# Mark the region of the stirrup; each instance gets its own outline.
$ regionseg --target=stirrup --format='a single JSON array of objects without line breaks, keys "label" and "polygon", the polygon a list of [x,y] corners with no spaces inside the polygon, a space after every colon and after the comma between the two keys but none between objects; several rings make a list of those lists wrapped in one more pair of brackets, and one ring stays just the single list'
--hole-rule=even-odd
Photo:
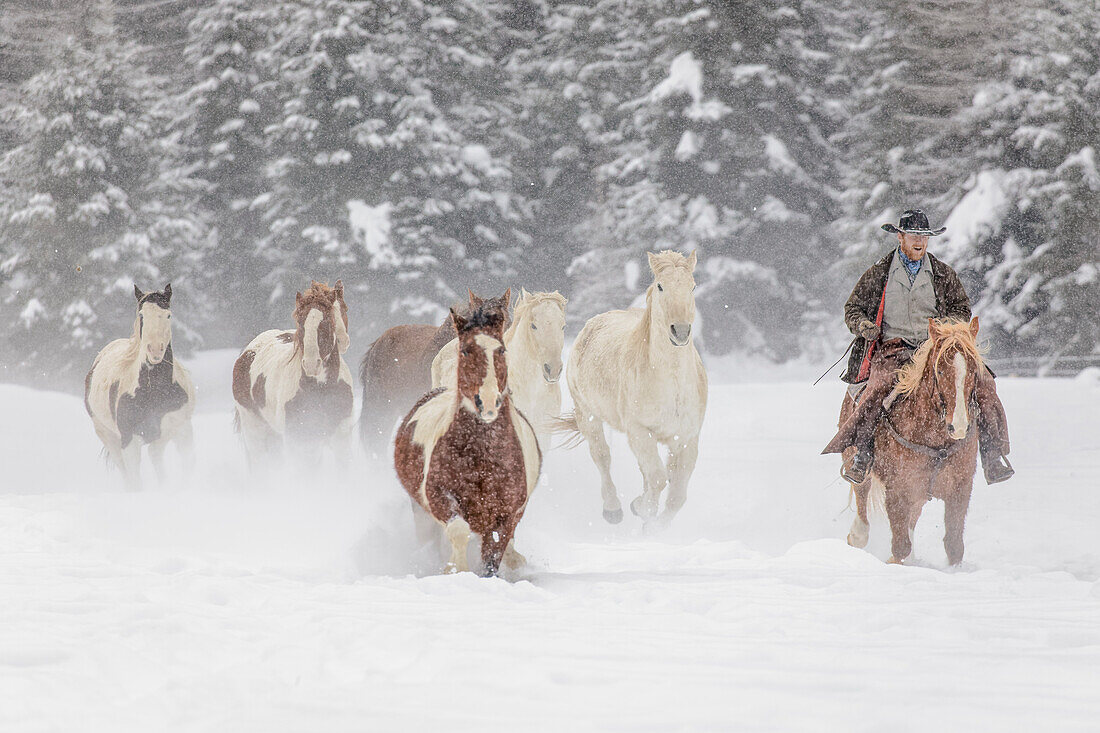
[{"label": "stirrup", "polygon": [[869,452],[860,451],[855,454],[850,461],[846,461],[842,465],[840,473],[843,478],[850,483],[855,484],[862,484],[866,479],[868,471],[874,463],[874,456]]},{"label": "stirrup", "polygon": [[988,462],[983,459],[983,472],[988,486],[1005,481],[1012,477],[1015,472],[1007,456],[1002,455],[998,455]]}]

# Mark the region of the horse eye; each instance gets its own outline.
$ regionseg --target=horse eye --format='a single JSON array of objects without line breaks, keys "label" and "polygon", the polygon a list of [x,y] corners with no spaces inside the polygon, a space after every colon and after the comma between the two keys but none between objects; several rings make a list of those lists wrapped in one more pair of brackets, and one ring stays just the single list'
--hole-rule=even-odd
[{"label": "horse eye", "polygon": [[537,330],[537,325],[533,323],[531,325],[531,329],[533,330]]},{"label": "horse eye", "polygon": [[661,284],[659,282],[657,286],[659,291],[663,292],[663,288]]}]

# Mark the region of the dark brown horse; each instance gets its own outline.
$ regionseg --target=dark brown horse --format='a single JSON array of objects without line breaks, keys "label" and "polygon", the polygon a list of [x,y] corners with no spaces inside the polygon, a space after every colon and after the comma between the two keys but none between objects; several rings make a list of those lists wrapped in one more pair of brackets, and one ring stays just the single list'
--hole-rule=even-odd
[{"label": "dark brown horse", "polygon": [[[431,365],[439,351],[456,336],[452,320],[449,315],[441,325],[413,324],[396,326],[386,331],[370,345],[360,364],[360,379],[363,389],[362,409],[360,416],[360,437],[368,455],[382,456],[386,453],[394,426],[406,413],[409,407],[432,388]],[[471,312],[483,303],[482,299],[469,291],[469,306],[465,313]]]},{"label": "dark brown horse", "polygon": [[443,527],[452,550],[447,569],[452,572],[468,570],[466,550],[471,532],[481,537],[481,555],[484,573],[495,576],[540,473],[541,456],[533,427],[511,403],[503,339],[510,291],[503,298],[487,300],[465,317],[452,310],[451,315],[459,340],[457,388],[439,388],[423,396],[402,423],[396,435],[394,453],[395,468],[402,485],[412,498],[415,512],[422,509]]},{"label": "dark brown horse", "polygon": [[[849,545],[865,548],[868,538],[867,501],[873,490],[883,501],[892,532],[892,563],[902,563],[911,553],[913,531],[926,502],[935,497],[945,502],[945,531],[944,544],[950,564],[959,564],[964,554],[963,529],[972,490],[978,448],[977,409],[973,399],[976,376],[985,367],[976,342],[978,318],[969,321],[938,323],[929,318],[929,337],[906,366],[899,370],[897,386],[886,402],[886,410],[875,433],[875,463],[865,482],[853,486],[858,512],[848,536]],[[854,406],[850,396],[846,396],[839,421],[842,426]]]}]

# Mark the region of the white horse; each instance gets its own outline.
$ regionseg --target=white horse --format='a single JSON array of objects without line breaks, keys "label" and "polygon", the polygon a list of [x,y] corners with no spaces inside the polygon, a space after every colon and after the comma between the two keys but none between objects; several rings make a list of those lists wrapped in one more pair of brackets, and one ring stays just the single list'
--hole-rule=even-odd
[{"label": "white horse", "polygon": [[[270,330],[260,334],[249,343],[233,365],[233,391],[237,424],[242,435],[251,467],[262,470],[270,453],[278,453],[289,443],[311,448],[330,444],[338,461],[347,458],[354,419],[352,380],[350,369],[342,357],[350,345],[342,282],[338,280],[334,288],[314,281],[304,295],[297,292],[294,314],[296,331]],[[313,456],[308,450],[299,457]]]},{"label": "white horse", "polygon": [[[535,429],[540,447],[544,455],[549,448],[553,420],[561,414],[561,395],[560,382],[564,338],[566,298],[556,291],[530,293],[521,289],[521,295],[516,304],[511,325],[503,336],[507,357],[509,385],[513,404],[528,420]],[[432,363],[432,387],[457,388],[458,339],[453,339],[439,351]]]},{"label": "white horse", "polygon": [[[666,525],[685,502],[687,485],[698,456],[698,438],[705,412],[708,386],[706,372],[692,340],[692,325],[695,317],[694,272],[697,260],[695,251],[688,258],[672,250],[647,255],[654,279],[646,292],[646,308],[602,313],[589,320],[576,339],[568,364],[567,383],[575,404],[575,412],[559,421],[559,429],[578,432],[587,442],[592,457],[601,474],[604,518],[612,524],[622,521],[623,512],[610,472],[610,450],[603,431],[604,423],[626,434],[643,476],[644,492],[630,504],[633,512],[648,522],[657,517],[659,495],[667,483],[670,488],[659,524]],[[661,460],[657,444],[665,444],[669,452],[667,467]]]},{"label": "white horse", "polygon": [[85,380],[85,404],[97,434],[111,459],[122,471],[128,490],[141,488],[141,445],[146,445],[159,479],[164,480],[163,454],[167,443],[175,439],[186,470],[193,466],[193,437],[191,419],[195,404],[195,392],[189,373],[173,358],[170,301],[172,290],[170,283],[161,291],[142,292],[135,284],[134,291],[138,307],[131,338],[113,340],[99,352]]}]

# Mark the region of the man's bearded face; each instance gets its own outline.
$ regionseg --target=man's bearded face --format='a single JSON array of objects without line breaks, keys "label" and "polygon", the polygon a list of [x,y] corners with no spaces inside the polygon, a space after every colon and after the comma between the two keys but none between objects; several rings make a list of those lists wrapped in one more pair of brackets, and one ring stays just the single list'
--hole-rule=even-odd
[{"label": "man's bearded face", "polygon": [[903,232],[898,234],[899,243],[901,250],[909,259],[914,261],[919,260],[923,257],[927,249],[929,237],[925,235],[912,234]]}]

